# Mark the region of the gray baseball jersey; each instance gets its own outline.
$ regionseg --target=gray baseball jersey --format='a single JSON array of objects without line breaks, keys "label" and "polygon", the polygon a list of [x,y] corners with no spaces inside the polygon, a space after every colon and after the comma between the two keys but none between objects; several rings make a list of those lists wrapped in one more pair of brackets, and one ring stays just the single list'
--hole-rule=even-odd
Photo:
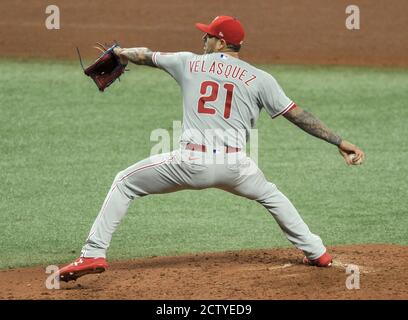
[{"label": "gray baseball jersey", "polygon": [[243,148],[249,137],[250,130],[254,126],[263,107],[272,119],[296,106],[285,94],[275,79],[269,74],[241,60],[224,53],[216,53],[199,55],[188,52],[170,53],[154,52],[153,61],[156,65],[169,73],[180,85],[183,97],[183,133],[180,142],[189,142],[208,146],[219,145],[226,145]]},{"label": "gray baseball jersey", "polygon": [[[81,255],[85,257],[105,257],[114,232],[126,213],[131,201],[147,195],[173,192],[185,189],[201,189],[215,187],[258,202],[273,216],[289,241],[304,252],[309,259],[316,259],[326,251],[320,238],[311,232],[291,202],[278,189],[273,183],[269,182],[253,160],[245,154],[243,150],[250,131],[259,116],[260,111],[263,107],[272,118],[286,112],[296,106],[284,93],[273,77],[243,61],[223,53],[200,55],[184,52],[170,54],[155,52],[152,59],[155,64],[169,73],[181,86],[183,98],[183,129],[180,148],[168,153],[155,155],[140,161],[118,173],[93,225]],[[187,142],[207,146],[207,151],[199,151],[186,148]],[[239,152],[227,152],[225,146],[240,148]],[[202,154],[207,154],[206,160],[216,160],[202,162]],[[212,152],[211,147],[225,152]]]}]

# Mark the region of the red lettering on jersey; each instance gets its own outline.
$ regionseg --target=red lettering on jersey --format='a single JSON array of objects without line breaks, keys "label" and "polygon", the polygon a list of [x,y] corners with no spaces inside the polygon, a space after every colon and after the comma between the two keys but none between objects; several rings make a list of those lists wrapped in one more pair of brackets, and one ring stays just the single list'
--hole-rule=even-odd
[{"label": "red lettering on jersey", "polygon": [[199,61],[195,61],[194,72],[196,72],[196,74],[199,70]]},{"label": "red lettering on jersey", "polygon": [[232,78],[237,78],[238,75],[240,70],[241,70],[241,68],[237,66],[235,66],[233,72],[232,70],[232,75],[231,73]]},{"label": "red lettering on jersey", "polygon": [[201,61],[201,72],[204,72],[202,73],[206,72],[205,65],[204,61]]},{"label": "red lettering on jersey", "polygon": [[218,63],[217,68],[218,66],[217,70],[217,74],[220,75],[221,75],[223,71],[222,68],[224,65],[223,63]]},{"label": "red lettering on jersey", "polygon": [[232,67],[232,65],[227,65],[227,67],[225,69],[225,77],[228,78],[231,73]]},{"label": "red lettering on jersey", "polygon": [[248,87],[250,85],[248,83],[254,80],[255,78],[256,80],[256,76],[254,75],[252,75],[251,79],[250,79],[246,81],[245,82],[245,83]]},{"label": "red lettering on jersey", "polygon": [[190,69],[190,73],[194,72],[193,71],[193,69],[195,62],[195,61],[190,61],[189,64]]},{"label": "red lettering on jersey", "polygon": [[243,69],[240,74],[239,76],[239,80],[243,81],[243,79],[245,76],[247,72],[247,70]]},{"label": "red lettering on jersey", "polygon": [[214,73],[215,71],[215,61],[214,61],[211,66],[209,70],[209,74],[210,72]]}]

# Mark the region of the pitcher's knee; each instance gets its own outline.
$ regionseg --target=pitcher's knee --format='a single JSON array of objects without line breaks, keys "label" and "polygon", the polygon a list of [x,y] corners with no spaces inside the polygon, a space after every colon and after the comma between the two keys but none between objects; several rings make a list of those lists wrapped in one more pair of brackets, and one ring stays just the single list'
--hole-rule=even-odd
[{"label": "pitcher's knee", "polygon": [[123,171],[121,171],[117,173],[114,179],[114,182],[115,184],[121,181],[124,177],[125,176]]},{"label": "pitcher's knee", "polygon": [[113,182],[114,188],[116,188],[124,195],[130,199],[133,200],[134,197],[131,191],[126,182],[126,174],[124,171],[120,171],[115,177]]},{"label": "pitcher's knee", "polygon": [[116,176],[114,182],[115,186],[120,190],[120,192],[130,199],[132,200],[136,197],[140,197],[144,196],[148,194],[144,189],[145,189],[143,186],[143,182],[139,180],[135,174],[134,176],[134,174],[130,176],[126,171],[120,171]]},{"label": "pitcher's knee", "polygon": [[270,182],[268,182],[263,189],[260,190],[261,192],[255,200],[261,204],[271,199],[278,193],[280,193],[280,192],[276,186],[276,185]]}]

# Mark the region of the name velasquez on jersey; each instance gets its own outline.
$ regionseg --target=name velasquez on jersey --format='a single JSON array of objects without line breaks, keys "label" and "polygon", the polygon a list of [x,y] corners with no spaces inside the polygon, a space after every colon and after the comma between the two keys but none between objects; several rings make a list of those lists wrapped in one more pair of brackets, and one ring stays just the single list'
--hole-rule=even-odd
[{"label": "name velasquez on jersey", "polygon": [[[225,63],[218,61],[213,61],[206,59],[206,54],[198,60],[189,61],[189,67],[190,73],[203,73],[216,74],[226,79],[237,79],[241,81],[246,85],[249,86],[251,82],[258,77],[254,74],[249,73],[249,71],[242,67],[235,64],[231,64]],[[224,54],[220,54],[220,59],[228,60],[228,56]]]},{"label": "name velasquez on jersey", "polygon": [[183,128],[181,141],[212,146],[217,145],[225,145],[244,148],[251,131],[259,117],[260,110],[264,108],[271,117],[275,117],[293,108],[295,104],[287,97],[274,78],[269,74],[255,67],[244,61],[224,53],[216,53],[199,55],[188,52],[166,53],[155,52],[152,59],[155,64],[169,73],[180,85],[183,97]]}]

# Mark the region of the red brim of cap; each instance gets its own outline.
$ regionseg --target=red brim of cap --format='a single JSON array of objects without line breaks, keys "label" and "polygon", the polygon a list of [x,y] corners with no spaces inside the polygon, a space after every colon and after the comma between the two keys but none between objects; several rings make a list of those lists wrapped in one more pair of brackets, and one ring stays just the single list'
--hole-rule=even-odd
[{"label": "red brim of cap", "polygon": [[209,26],[201,23],[197,23],[195,24],[196,28],[205,33],[207,33],[211,35],[215,35],[211,33]]}]

